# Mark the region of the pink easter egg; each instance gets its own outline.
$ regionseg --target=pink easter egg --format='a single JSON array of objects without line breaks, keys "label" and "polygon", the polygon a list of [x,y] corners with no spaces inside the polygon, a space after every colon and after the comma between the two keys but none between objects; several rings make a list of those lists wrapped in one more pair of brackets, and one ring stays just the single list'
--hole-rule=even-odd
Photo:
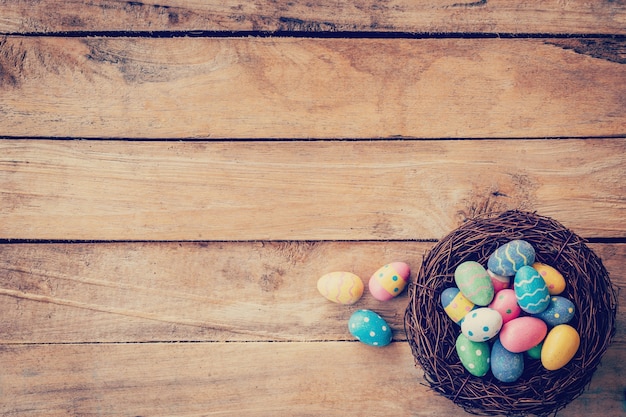
[{"label": "pink easter egg", "polygon": [[400,294],[407,284],[409,279],[410,269],[406,263],[402,262],[393,262],[378,269],[371,277],[368,284],[368,287],[371,293],[377,300],[384,301],[390,300]]},{"label": "pink easter egg", "polygon": [[503,324],[508,322],[518,317],[521,313],[521,309],[518,304],[514,290],[505,288],[496,293],[492,302],[490,303],[489,308],[498,311],[502,317]]},{"label": "pink easter egg", "polygon": [[527,351],[543,341],[547,333],[547,324],[542,320],[534,317],[526,316],[513,319],[502,326],[499,335],[500,341],[503,347],[509,351],[515,353],[519,353]]},{"label": "pink easter egg", "polygon": [[496,293],[502,290],[503,289],[509,288],[511,279],[511,277],[498,275],[493,272],[489,270],[487,270],[488,275],[489,275],[494,288],[494,290]]}]

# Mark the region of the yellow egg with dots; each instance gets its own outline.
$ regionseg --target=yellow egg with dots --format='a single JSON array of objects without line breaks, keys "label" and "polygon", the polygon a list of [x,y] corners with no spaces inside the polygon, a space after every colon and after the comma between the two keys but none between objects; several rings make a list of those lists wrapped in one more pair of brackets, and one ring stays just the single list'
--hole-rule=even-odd
[{"label": "yellow egg with dots", "polygon": [[566,282],[562,274],[557,270],[553,267],[543,263],[535,262],[532,266],[541,276],[545,282],[548,289],[549,295],[556,295],[561,294],[565,290]]}]

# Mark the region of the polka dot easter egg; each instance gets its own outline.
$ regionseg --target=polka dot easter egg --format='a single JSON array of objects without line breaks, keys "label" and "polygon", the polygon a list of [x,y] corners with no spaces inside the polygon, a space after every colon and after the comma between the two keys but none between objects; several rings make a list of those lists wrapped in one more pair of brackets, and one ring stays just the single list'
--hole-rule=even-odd
[{"label": "polka dot easter egg", "polygon": [[390,300],[400,294],[405,287],[408,281],[410,273],[410,268],[405,262],[394,262],[383,266],[376,271],[371,277],[368,284],[369,289],[371,293],[377,300],[384,301]]},{"label": "polka dot easter egg", "polygon": [[473,261],[465,261],[457,266],[454,273],[455,283],[465,297],[473,303],[480,306],[486,306],[491,302],[494,295],[494,288],[486,269],[480,263]]},{"label": "polka dot easter egg", "polygon": [[496,339],[491,349],[491,371],[495,378],[502,382],[508,383],[515,382],[523,374],[524,368],[524,358],[523,353],[516,353],[510,352],[503,347],[500,341]]},{"label": "polka dot easter egg", "polygon": [[521,309],[527,313],[532,314],[538,314],[545,310],[548,306],[550,299],[550,295],[546,283],[537,271],[530,266],[522,266],[515,275],[514,284],[514,289],[518,303]]},{"label": "polka dot easter egg", "polygon": [[535,262],[532,266],[542,277],[546,283],[548,290],[551,295],[556,295],[561,294],[564,290],[566,286],[565,280],[563,276],[559,271],[552,267],[548,265],[539,262]]},{"label": "polka dot easter egg", "polygon": [[503,324],[511,320],[520,316],[521,312],[521,308],[519,307],[515,293],[513,289],[504,289],[495,294],[493,301],[489,304],[489,308],[493,309],[499,312],[502,318]]},{"label": "polka dot easter egg", "polygon": [[559,296],[552,296],[550,300],[548,307],[542,312],[533,316],[543,320],[547,324],[552,327],[562,324],[566,324],[574,317],[575,311],[575,306],[569,299]]},{"label": "polka dot easter egg", "polygon": [[349,331],[356,339],[365,344],[372,346],[382,347],[388,345],[391,341],[392,337],[392,333],[391,329],[385,320],[380,315],[370,310],[362,309],[354,312],[348,322]]},{"label": "polka dot easter egg", "polygon": [[488,342],[476,342],[469,340],[466,336],[461,333],[457,338],[455,345],[456,351],[463,366],[472,375],[479,377],[486,375],[490,368],[490,350]]},{"label": "polka dot easter egg", "polygon": [[514,276],[521,267],[527,265],[532,265],[535,261],[535,250],[531,244],[524,240],[513,240],[497,248],[489,257],[487,267],[495,274],[503,276]]},{"label": "polka dot easter egg", "polygon": [[470,301],[461,293],[459,289],[455,287],[451,287],[444,290],[441,295],[440,299],[445,312],[455,323],[460,324],[468,313],[474,308],[474,304]]},{"label": "polka dot easter egg", "polygon": [[351,305],[355,303],[361,298],[364,291],[364,285],[361,279],[356,275],[349,272],[344,272],[339,271],[327,273],[318,279],[317,286],[318,290],[324,297],[333,302],[345,305]]},{"label": "polka dot easter egg", "polygon": [[502,326],[502,317],[499,312],[487,307],[483,307],[474,310],[466,316],[461,325],[461,331],[470,341],[486,341],[497,335]]}]

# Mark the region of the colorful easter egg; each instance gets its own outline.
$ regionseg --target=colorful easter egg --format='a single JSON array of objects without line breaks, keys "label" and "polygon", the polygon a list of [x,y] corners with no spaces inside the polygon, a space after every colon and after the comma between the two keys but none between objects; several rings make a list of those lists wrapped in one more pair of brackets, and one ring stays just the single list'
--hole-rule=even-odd
[{"label": "colorful easter egg", "polygon": [[509,288],[511,279],[509,276],[506,276],[498,275],[489,270],[487,270],[492,282],[492,284],[494,287],[494,292],[497,293],[503,289]]},{"label": "colorful easter egg", "polygon": [[540,359],[541,355],[542,345],[543,347],[543,342],[540,343],[534,347],[526,351],[526,354],[532,359]]},{"label": "colorful easter egg", "polygon": [[550,296],[545,282],[539,273],[535,269],[530,266],[524,265],[516,273],[513,286],[517,299],[519,305],[522,310],[530,314],[536,314],[540,313],[546,309],[550,301]]},{"label": "colorful easter egg", "polygon": [[497,248],[491,255],[488,260],[488,269],[497,275],[508,276],[514,276],[519,269],[525,265],[532,265],[535,261],[535,251],[531,244],[523,240],[513,240]]},{"label": "colorful easter egg", "polygon": [[350,305],[356,303],[361,297],[364,291],[364,285],[359,276],[349,272],[345,272],[337,271],[328,273],[320,277],[317,283],[318,290],[324,297],[333,302],[346,305]]},{"label": "colorful easter egg", "polygon": [[371,294],[377,299],[381,301],[387,301],[401,293],[408,281],[410,273],[410,268],[405,262],[393,262],[378,269],[371,277],[368,284]]},{"label": "colorful easter egg", "polygon": [[575,306],[569,299],[559,296],[552,296],[550,300],[548,307],[542,312],[533,316],[541,319],[546,322],[549,326],[553,327],[558,325],[567,323],[574,317],[575,311]]},{"label": "colorful easter egg", "polygon": [[580,337],[578,333],[573,327],[566,324],[561,324],[553,328],[546,337],[541,352],[541,361],[543,366],[548,370],[556,370],[561,368],[567,364],[575,355],[580,345]]},{"label": "colorful easter egg", "polygon": [[502,326],[502,317],[499,312],[487,307],[482,307],[472,311],[466,316],[461,325],[461,331],[470,341],[487,341],[496,335],[500,330]]},{"label": "colorful easter egg", "polygon": [[476,342],[469,340],[466,336],[461,333],[457,338],[455,345],[457,353],[462,364],[469,373],[475,376],[481,377],[487,374],[490,368],[490,350],[488,342]]},{"label": "colorful easter egg", "polygon": [[566,282],[563,276],[559,271],[552,267],[548,265],[538,262],[536,262],[531,266],[537,270],[542,277],[546,283],[548,290],[551,295],[556,295],[560,294],[565,290]]},{"label": "colorful easter egg", "polygon": [[503,347],[500,341],[496,339],[491,349],[491,359],[490,361],[491,371],[495,378],[502,382],[508,383],[517,381],[524,371],[524,357],[523,353],[514,353],[507,350]]},{"label": "colorful easter egg", "polygon": [[466,261],[457,266],[454,273],[455,283],[465,297],[476,305],[485,306],[491,302],[494,294],[494,289],[489,276],[485,268],[480,263],[473,261]]},{"label": "colorful easter egg", "polygon": [[360,309],[353,313],[348,322],[348,327],[351,334],[359,341],[367,345],[380,347],[388,345],[391,341],[392,337],[392,333],[391,329],[385,320],[378,314],[370,310]]},{"label": "colorful easter egg", "polygon": [[463,295],[457,287],[451,287],[444,290],[441,295],[441,302],[445,312],[455,323],[460,324],[466,315],[468,313],[474,308],[474,304]]},{"label": "colorful easter egg", "polygon": [[517,317],[521,314],[521,309],[517,302],[517,298],[513,289],[503,289],[495,294],[493,301],[489,304],[489,308],[493,309],[499,312],[502,318],[503,324]]},{"label": "colorful easter egg", "polygon": [[547,333],[547,324],[540,319],[529,316],[524,316],[511,320],[503,325],[499,333],[499,339],[506,350],[515,353],[519,353],[527,351],[543,341]]}]

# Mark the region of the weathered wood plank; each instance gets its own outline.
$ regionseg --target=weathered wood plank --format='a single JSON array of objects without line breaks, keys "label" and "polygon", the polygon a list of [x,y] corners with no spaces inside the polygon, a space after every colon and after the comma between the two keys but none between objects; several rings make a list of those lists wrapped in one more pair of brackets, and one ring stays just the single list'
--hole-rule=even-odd
[{"label": "weathered wood plank", "polygon": [[[217,242],[209,243],[9,244],[0,245],[0,316],[3,320],[0,343],[47,343],[185,341],[286,341],[353,340],[347,329],[347,320],[356,309],[367,308],[376,311],[387,320],[394,331],[394,340],[405,340],[403,317],[408,301],[406,293],[388,302],[379,302],[366,290],[362,299],[354,306],[342,306],[329,302],[317,292],[316,281],[322,274],[337,270],[350,271],[360,276],[366,284],[373,272],[384,264],[397,260],[407,262],[416,274],[424,254],[435,244],[424,242]],[[601,257],[616,287],[626,288],[626,276],[623,269],[626,259],[626,244],[594,244],[590,246]],[[626,292],[621,290],[616,340],[626,341]]]},{"label": "weathered wood plank", "polygon": [[[423,385],[421,371],[415,366],[407,343],[394,343],[382,349],[376,349],[356,343],[337,342],[313,343],[238,343],[59,345],[1,346],[0,351],[0,366],[3,370],[0,383],[3,400],[0,404],[0,413],[7,416],[28,416],[33,415],[130,416],[139,415],[162,416],[180,415],[191,416],[224,415],[228,416],[307,415],[344,416],[387,416],[391,415],[444,417],[466,414],[447,399],[435,395]],[[560,413],[559,417],[578,417],[595,415],[618,416],[623,410],[625,344],[614,344],[609,349],[588,390]]]},{"label": "weathered wood plank", "polygon": [[361,0],[328,4],[321,1],[261,1],[253,2],[213,1],[192,2],[181,0],[162,0],[157,3],[148,1],[143,2],[106,0],[85,1],[31,0],[1,0],[2,14],[0,18],[0,33],[14,33],[74,31],[281,31],[329,32],[343,31],[376,32],[394,31],[411,32],[549,33],[626,33],[626,7],[622,1],[586,2],[578,0],[564,2],[497,1],[459,2],[447,0],[422,1],[412,0],[396,0],[381,2],[374,0]]},{"label": "weathered wood plank", "polygon": [[626,141],[622,139],[556,140],[396,141],[200,142],[48,141],[44,140],[0,140],[0,239],[140,240],[296,240],[439,239],[478,212],[517,208],[536,211],[555,218],[584,237],[625,237],[626,196]]},{"label": "weathered wood plank", "polygon": [[610,136],[626,134],[625,40],[577,39],[352,39],[252,38],[218,39],[180,38],[170,39],[110,38],[5,37],[0,39],[0,136],[163,138],[338,138],[407,137],[420,138],[493,137],[498,138]]}]

